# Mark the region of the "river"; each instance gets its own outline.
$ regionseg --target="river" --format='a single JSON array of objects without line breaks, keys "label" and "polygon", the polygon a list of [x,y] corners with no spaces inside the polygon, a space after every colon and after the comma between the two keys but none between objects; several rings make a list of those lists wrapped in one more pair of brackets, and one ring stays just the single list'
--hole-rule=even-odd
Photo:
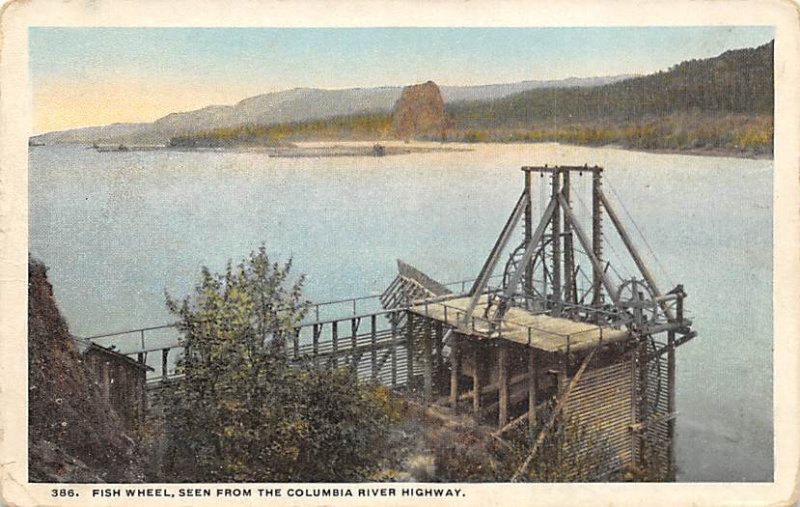
[{"label": "river", "polygon": [[[470,145],[472,152],[422,153],[388,157],[275,159],[263,153],[153,151],[104,153],[78,146],[35,147],[30,150],[29,191],[30,254],[46,263],[58,303],[74,335],[84,336],[172,322],[166,310],[164,292],[180,297],[190,292],[203,265],[220,272],[228,259],[240,260],[263,243],[275,261],[293,257],[293,271],[307,274],[306,297],[316,301],[380,293],[395,275],[397,257],[406,260],[435,278],[446,281],[475,277],[522,189],[521,165],[596,164],[606,168],[607,194],[632,218],[646,240],[635,234],[665,291],[682,282],[689,296],[686,303],[699,336],[677,351],[677,460],[679,481],[772,481],[772,161],[643,153],[614,149],[541,144],[505,145]],[[574,180],[577,189],[589,189],[589,176]],[[608,253],[612,264],[623,250],[619,245]]]}]

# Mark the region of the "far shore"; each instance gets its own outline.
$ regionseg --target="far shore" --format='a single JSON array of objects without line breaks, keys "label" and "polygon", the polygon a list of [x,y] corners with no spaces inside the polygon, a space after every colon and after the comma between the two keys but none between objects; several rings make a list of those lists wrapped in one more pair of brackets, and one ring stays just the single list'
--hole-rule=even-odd
[{"label": "far shore", "polygon": [[[135,145],[115,144],[89,145],[85,147],[105,153],[121,153],[133,151],[242,152],[264,153],[273,158],[317,158],[340,157],[369,157],[392,156],[419,153],[453,153],[474,151],[478,145],[495,144],[540,144],[534,143],[479,142],[475,143],[420,141],[408,143],[396,140],[355,141],[343,140],[341,141],[308,141],[280,146],[236,145],[213,147],[195,146]],[[773,153],[753,153],[735,149],[715,148],[643,148],[627,147],[619,144],[599,145],[567,143],[556,143],[571,146],[612,149],[648,153],[713,157],[723,157],[764,160],[773,160]],[[36,144],[29,147],[38,147],[46,145]],[[541,144],[552,144],[551,140]]]}]

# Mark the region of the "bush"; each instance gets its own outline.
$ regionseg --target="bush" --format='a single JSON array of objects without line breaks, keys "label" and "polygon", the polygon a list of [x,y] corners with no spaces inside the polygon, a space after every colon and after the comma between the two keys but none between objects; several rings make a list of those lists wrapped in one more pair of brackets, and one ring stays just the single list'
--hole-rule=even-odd
[{"label": "bush", "polygon": [[352,481],[366,478],[378,465],[389,424],[388,406],[373,387],[360,384],[349,371],[291,365],[285,351],[308,307],[301,299],[303,278],[289,284],[290,264],[270,263],[263,247],[235,268],[229,263],[224,275],[213,275],[205,267],[195,292],[180,303],[167,296],[168,309],[179,317],[185,353],[178,363],[178,372],[185,376],[170,388],[166,412],[168,433],[172,448],[168,451],[166,472],[171,480],[208,482],[327,481]]}]

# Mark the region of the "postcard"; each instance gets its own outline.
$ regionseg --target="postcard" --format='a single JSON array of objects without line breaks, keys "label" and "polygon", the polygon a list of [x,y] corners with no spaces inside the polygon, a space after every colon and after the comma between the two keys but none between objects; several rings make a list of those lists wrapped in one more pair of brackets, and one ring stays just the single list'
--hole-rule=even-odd
[{"label": "postcard", "polygon": [[2,222],[2,498],[9,505],[507,505],[788,505],[797,500],[798,474],[798,198],[798,9],[792,2],[475,2],[359,1],[147,2],[31,0],[6,2],[1,14]]}]

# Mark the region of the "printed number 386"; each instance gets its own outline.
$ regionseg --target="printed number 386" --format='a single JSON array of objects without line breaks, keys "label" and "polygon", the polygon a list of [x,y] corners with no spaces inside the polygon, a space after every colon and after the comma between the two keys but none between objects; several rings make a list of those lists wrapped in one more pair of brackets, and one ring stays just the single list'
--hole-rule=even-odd
[{"label": "printed number 386", "polygon": [[77,497],[78,495],[76,491],[72,489],[67,489],[64,488],[60,489],[51,489],[51,497]]}]

